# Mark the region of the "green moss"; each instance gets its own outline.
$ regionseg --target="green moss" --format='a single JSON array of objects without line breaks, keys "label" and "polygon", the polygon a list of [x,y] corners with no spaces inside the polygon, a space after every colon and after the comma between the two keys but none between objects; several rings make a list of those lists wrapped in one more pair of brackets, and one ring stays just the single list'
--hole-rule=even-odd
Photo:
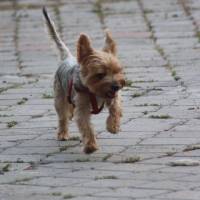
[{"label": "green moss", "polygon": [[111,153],[109,153],[101,159],[103,160],[101,161],[105,161],[109,159],[113,154]]},{"label": "green moss", "polygon": [[78,136],[74,136],[72,137],[71,137],[67,140],[72,141],[80,141],[80,137]]},{"label": "green moss", "polygon": [[155,81],[153,80],[136,80],[138,81],[133,81],[133,83],[151,83]]},{"label": "green moss", "polygon": [[163,58],[165,55],[164,51],[161,47],[157,45],[156,48],[156,49],[160,54]]},{"label": "green moss", "polygon": [[144,95],[146,93],[143,92],[141,93],[134,93],[132,96],[132,98],[136,98]]},{"label": "green moss", "polygon": [[163,91],[163,89],[162,88],[158,88],[154,87],[155,88],[151,88],[150,90],[155,91]]},{"label": "green moss", "polygon": [[138,156],[134,156],[132,157],[126,158],[126,159],[121,162],[123,163],[134,163],[139,161],[142,159]]},{"label": "green moss", "polygon": [[53,196],[61,196],[63,194],[60,192],[55,192],[51,193]]},{"label": "green moss", "polygon": [[176,82],[177,81],[181,79],[179,76],[175,76],[174,78]]},{"label": "green moss", "polygon": [[171,74],[173,77],[176,76],[176,71],[174,70],[173,69]]},{"label": "green moss", "polygon": [[2,114],[4,115],[0,115],[0,117],[11,117],[15,115],[10,115]]},{"label": "green moss", "polygon": [[170,152],[166,152],[167,157],[168,156],[172,156],[177,153],[176,151],[172,151]]},{"label": "green moss", "polygon": [[26,182],[32,180],[34,178],[28,177],[26,178],[18,179],[15,181],[16,183],[21,182]]},{"label": "green moss", "polygon": [[149,118],[156,119],[168,119],[173,118],[171,116],[167,115],[150,115]]},{"label": "green moss", "polygon": [[54,98],[54,97],[53,93],[43,93],[43,98],[45,99],[49,99]]},{"label": "green moss", "polygon": [[142,104],[135,105],[141,107],[145,107],[149,105],[146,103]]},{"label": "green moss", "polygon": [[200,149],[200,144],[196,144],[194,145],[190,145],[186,147],[183,151],[186,152],[187,151],[191,151]]},{"label": "green moss", "polygon": [[23,85],[21,84],[16,84],[18,83],[14,84],[13,85],[1,88],[0,89],[0,93],[1,93],[10,89],[15,89],[20,87],[21,86]]},{"label": "green moss", "polygon": [[144,12],[144,14],[148,14],[153,13],[153,10],[149,9],[145,9]]},{"label": "green moss", "polygon": [[198,38],[198,42],[200,42],[200,32],[199,30],[196,34],[197,38]]},{"label": "green moss", "polygon": [[95,180],[110,179],[117,179],[119,178],[113,175],[109,175],[111,176],[105,176],[99,177],[95,177]]},{"label": "green moss", "polygon": [[70,147],[66,146],[61,146],[63,147],[59,147],[59,150],[60,152],[65,151]]},{"label": "green moss", "polygon": [[160,104],[152,103],[154,104],[148,104],[151,106],[160,106]]},{"label": "green moss", "polygon": [[128,87],[132,87],[133,81],[131,80],[126,79],[125,83],[127,84],[124,86]]},{"label": "green moss", "polygon": [[101,0],[96,0],[96,1],[93,5],[92,13],[93,12],[94,12],[98,14],[98,15],[102,15],[103,13],[102,14],[102,9]]},{"label": "green moss", "polygon": [[75,160],[77,161],[75,162],[89,162],[91,160],[88,158],[81,158],[83,159],[80,158]]},{"label": "green moss", "polygon": [[22,100],[21,100],[18,102],[16,103],[19,105],[25,104],[26,101],[28,101],[28,98],[24,97],[23,96]]},{"label": "green moss", "polygon": [[63,196],[63,199],[70,199],[76,197],[70,194],[67,194]]},{"label": "green moss", "polygon": [[3,172],[8,172],[10,167],[11,167],[11,164],[6,164],[2,169]]},{"label": "green moss", "polygon": [[14,121],[9,121],[11,122],[7,122],[7,127],[10,128],[11,128],[18,124],[18,122]]},{"label": "green moss", "polygon": [[16,162],[17,163],[24,163],[24,161],[19,158],[18,158]]},{"label": "green moss", "polygon": [[177,18],[178,16],[178,14],[173,14],[172,16],[173,18]]},{"label": "green moss", "polygon": [[143,114],[146,115],[148,114],[148,111],[144,111]]},{"label": "green moss", "polygon": [[143,103],[145,104],[140,104],[134,105],[140,107],[154,106],[160,106],[160,104],[152,103],[153,104]]}]

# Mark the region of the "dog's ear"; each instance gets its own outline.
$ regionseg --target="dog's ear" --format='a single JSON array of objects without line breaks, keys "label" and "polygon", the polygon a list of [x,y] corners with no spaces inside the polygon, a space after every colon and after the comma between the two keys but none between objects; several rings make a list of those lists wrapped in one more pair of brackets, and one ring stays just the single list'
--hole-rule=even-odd
[{"label": "dog's ear", "polygon": [[80,36],[78,40],[77,47],[77,58],[79,63],[83,62],[82,61],[93,53],[93,48],[91,47],[91,43],[89,37],[85,34],[81,33],[83,34],[80,34]]},{"label": "dog's ear", "polygon": [[105,30],[105,45],[103,49],[103,51],[104,51],[108,53],[112,53],[110,54],[116,55],[117,53],[117,49],[115,41],[113,40],[111,32],[109,30]]}]

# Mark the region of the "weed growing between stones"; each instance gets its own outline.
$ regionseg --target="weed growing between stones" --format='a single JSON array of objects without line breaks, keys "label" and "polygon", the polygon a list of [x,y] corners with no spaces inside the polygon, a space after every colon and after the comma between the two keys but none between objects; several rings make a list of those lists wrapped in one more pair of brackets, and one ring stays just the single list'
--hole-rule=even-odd
[{"label": "weed growing between stones", "polygon": [[43,95],[42,95],[44,99],[50,99],[54,98],[54,96],[52,92],[50,93],[43,93]]},{"label": "weed growing between stones", "polygon": [[63,199],[70,199],[76,197],[70,194],[67,194],[63,196]]},{"label": "weed growing between stones", "polygon": [[119,178],[113,175],[109,175],[111,176],[105,176],[99,177],[95,177],[95,180],[110,179],[117,179]]},{"label": "weed growing between stones", "polygon": [[134,163],[139,161],[142,159],[138,156],[132,156],[134,157],[129,157],[124,160],[120,161],[123,163]]},{"label": "weed growing between stones", "polygon": [[150,115],[149,118],[156,119],[168,119],[173,118],[169,115]]},{"label": "weed growing between stones", "polygon": [[19,105],[21,105],[26,103],[27,100],[28,102],[28,98],[24,97],[18,102],[16,103]]},{"label": "weed growing between stones", "polygon": [[18,122],[16,121],[9,121],[11,122],[7,122],[7,127],[10,128],[11,128],[18,124]]},{"label": "weed growing between stones", "polygon": [[11,164],[10,165],[9,163],[5,165],[2,169],[3,172],[8,172],[10,170]]}]

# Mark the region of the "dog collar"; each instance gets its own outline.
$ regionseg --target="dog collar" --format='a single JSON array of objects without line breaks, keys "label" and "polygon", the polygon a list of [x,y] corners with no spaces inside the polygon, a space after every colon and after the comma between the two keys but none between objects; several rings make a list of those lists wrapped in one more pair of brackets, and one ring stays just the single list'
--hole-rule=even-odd
[{"label": "dog collar", "polygon": [[72,97],[71,99],[73,84],[74,86],[75,90],[78,92],[83,92],[88,94],[92,108],[92,111],[89,113],[94,114],[99,114],[102,110],[104,107],[104,101],[100,107],[98,107],[98,105],[97,100],[95,95],[89,91],[89,89],[83,86],[81,89],[77,87],[73,83],[73,79],[71,79],[68,83],[68,97],[67,95],[68,99],[68,102],[74,106],[75,106],[73,102],[72,101]]}]

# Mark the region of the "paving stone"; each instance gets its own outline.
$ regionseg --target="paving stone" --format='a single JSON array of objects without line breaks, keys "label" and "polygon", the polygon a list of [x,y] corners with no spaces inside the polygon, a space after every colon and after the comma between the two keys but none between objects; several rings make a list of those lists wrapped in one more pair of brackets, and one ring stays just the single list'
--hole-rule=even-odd
[{"label": "paving stone", "polygon": [[139,189],[127,188],[120,188],[114,191],[104,192],[103,192],[99,194],[96,194],[96,196],[99,196],[103,198],[104,197],[120,197],[125,198],[126,196],[126,198],[130,197],[137,198],[142,198],[155,195],[162,195],[164,192],[164,194],[168,192],[167,190],[156,190],[148,189],[150,190],[145,189],[141,190]]},{"label": "paving stone", "polygon": [[16,163],[31,162],[40,162],[38,161],[42,160],[43,156],[41,155],[21,155],[16,154],[14,155],[0,155],[0,162],[8,163],[9,162],[14,163],[12,162]]},{"label": "paving stone", "polygon": [[198,200],[199,198],[200,192],[198,191],[194,191],[186,190],[184,191],[180,191],[174,192],[167,194],[159,195],[160,198],[179,199],[185,199]]},{"label": "paving stone", "polygon": [[36,185],[45,186],[56,187],[63,186],[61,187],[71,186],[77,183],[84,182],[85,182],[85,180],[69,178],[63,178],[47,177],[41,177],[34,180],[35,179],[28,181],[26,181],[26,185]]}]

